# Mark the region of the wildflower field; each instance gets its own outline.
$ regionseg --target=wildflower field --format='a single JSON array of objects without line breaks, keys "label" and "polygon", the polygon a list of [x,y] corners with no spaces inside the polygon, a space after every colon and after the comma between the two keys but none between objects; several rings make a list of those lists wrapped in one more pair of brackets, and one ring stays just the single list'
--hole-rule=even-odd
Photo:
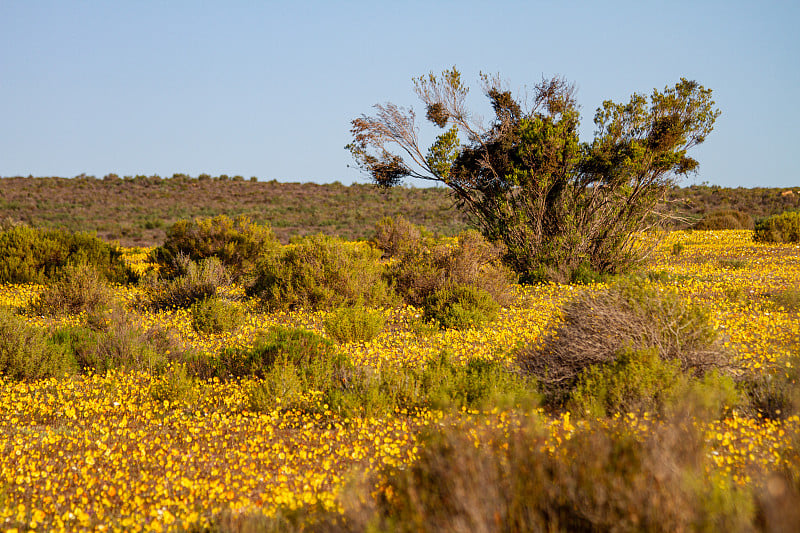
[{"label": "wildflower field", "polygon": [[[159,372],[117,369],[27,380],[0,378],[0,530],[11,531],[177,531],[218,527],[219,517],[287,515],[297,508],[344,516],[355,504],[370,507],[370,500],[391,498],[391,473],[408,471],[423,452],[422,436],[450,428],[482,447],[504,446],[503,438],[536,419],[541,452],[556,458],[578,432],[630,430],[635,435],[656,434],[663,423],[646,412],[619,413],[595,419],[584,414],[503,403],[482,406],[440,405],[394,407],[389,411],[356,409],[345,412],[328,404],[320,391],[305,390],[304,409],[278,395],[266,408],[253,399],[261,377],[189,377],[174,362]],[[732,356],[733,373],[782,377],[792,375],[800,348],[800,309],[790,296],[800,288],[800,245],[754,243],[751,230],[674,232],[665,234],[639,275],[657,291],[674,293],[709,310],[711,321]],[[456,365],[474,359],[497,362],[512,370],[519,347],[536,344],[559,323],[562,305],[579,294],[601,290],[607,283],[582,285],[550,284],[515,286],[513,296],[492,321],[474,328],[432,329],[421,320],[421,310],[409,304],[380,307],[385,325],[371,341],[335,342],[337,352],[358,367],[378,371],[387,366],[424,367],[446,350]],[[795,412],[763,413],[733,405],[718,417],[679,416],[702,435],[705,475],[718,485],[750,491],[756,501],[771,490],[775,472],[797,473],[800,420]],[[110,296],[144,327],[157,326],[169,332],[196,353],[212,357],[228,349],[247,349],[261,333],[275,326],[300,327],[330,339],[325,323],[330,310],[267,310],[234,283],[223,294],[242,309],[242,320],[232,329],[218,333],[197,331],[190,308],[145,309],[137,305],[143,290],[141,285],[112,285]],[[30,325],[44,331],[87,323],[84,313],[48,316],[29,311],[44,286],[33,284],[6,284],[0,288],[0,306],[14,309]],[[124,257],[134,270],[147,271],[148,249],[129,249]],[[725,495],[713,505],[730,505]]]}]

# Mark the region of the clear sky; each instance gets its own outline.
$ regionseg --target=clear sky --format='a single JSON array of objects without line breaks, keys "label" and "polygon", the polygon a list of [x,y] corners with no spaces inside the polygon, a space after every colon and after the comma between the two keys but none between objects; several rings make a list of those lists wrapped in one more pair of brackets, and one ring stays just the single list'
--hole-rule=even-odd
[{"label": "clear sky", "polygon": [[711,89],[722,113],[710,138],[692,154],[701,162],[698,175],[682,184],[707,182],[724,186],[800,186],[797,161],[800,118],[800,1],[502,1],[255,1],[88,1],[0,0],[0,175],[65,176],[119,174],[225,174],[283,181],[366,182],[346,150],[351,120],[381,101],[419,108],[410,78],[456,65],[472,85],[474,106],[489,115],[478,84],[479,71],[498,73],[515,89],[558,74],[576,83],[583,114],[582,136],[589,141],[595,109],[606,99],[627,100],[632,92],[649,93],[687,77]]}]

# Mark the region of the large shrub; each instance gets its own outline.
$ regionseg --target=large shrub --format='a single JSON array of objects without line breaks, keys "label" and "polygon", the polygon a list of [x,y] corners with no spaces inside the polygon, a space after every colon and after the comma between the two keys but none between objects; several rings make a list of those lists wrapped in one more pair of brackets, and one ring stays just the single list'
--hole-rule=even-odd
[{"label": "large shrub", "polygon": [[319,235],[302,239],[286,247],[281,254],[266,258],[257,266],[253,282],[247,289],[247,295],[258,297],[264,306],[270,309],[291,309],[300,307],[326,309],[359,303],[373,307],[393,305],[397,299],[383,277],[383,267],[379,261],[379,252],[370,246],[357,243],[348,243],[336,238]]},{"label": "large shrub", "polygon": [[259,257],[272,253],[278,249],[279,244],[269,226],[252,223],[246,216],[239,216],[232,219],[223,214],[212,218],[197,218],[193,221],[181,220],[174,223],[168,230],[164,244],[152,252],[165,276],[180,275],[180,269],[175,269],[175,262],[183,254],[195,262],[215,256],[237,278],[252,268]]},{"label": "large shrub", "polygon": [[523,370],[537,379],[551,405],[560,405],[569,398],[583,372],[596,365],[613,365],[625,350],[635,351],[653,349],[662,360],[675,362],[682,371],[700,375],[709,369],[727,366],[728,359],[719,342],[717,332],[710,321],[708,312],[701,307],[685,301],[674,293],[662,292],[641,280],[625,279],[607,289],[583,293],[563,306],[562,318],[542,341],[520,349],[517,354],[518,363]]},{"label": "large shrub", "polygon": [[604,102],[595,115],[595,137],[587,143],[579,140],[580,113],[573,86],[558,76],[535,85],[529,100],[517,101],[498,76],[483,76],[484,89],[495,115],[485,128],[471,120],[466,101],[469,90],[455,67],[437,76],[432,73],[414,80],[416,92],[426,107],[426,119],[443,130],[428,148],[421,145],[415,112],[392,104],[376,105],[376,116],[362,116],[352,121],[352,143],[347,146],[359,164],[379,186],[393,187],[409,177],[434,181],[450,188],[457,202],[490,241],[503,243],[505,259],[524,279],[568,280],[581,264],[596,272],[614,274],[642,261],[645,255],[636,234],[660,222],[663,198],[679,179],[697,169],[698,162],[687,155],[689,149],[705,141],[719,113],[708,90],[697,82],[682,79],[672,87],[653,91],[650,97],[635,93],[627,103]]},{"label": "large shrub", "polygon": [[63,268],[70,264],[78,264],[82,263],[90,265],[105,279],[112,282],[125,283],[135,280],[137,276],[123,260],[121,250],[116,246],[105,243],[93,234],[87,233],[78,233],[74,234],[60,230],[41,230],[25,225],[14,225],[0,232],[0,282],[15,283],[41,283],[57,278]]},{"label": "large shrub", "polygon": [[800,242],[800,212],[794,211],[787,211],[780,214],[771,216],[765,219],[758,221],[755,225],[754,239],[758,242],[779,243]]}]

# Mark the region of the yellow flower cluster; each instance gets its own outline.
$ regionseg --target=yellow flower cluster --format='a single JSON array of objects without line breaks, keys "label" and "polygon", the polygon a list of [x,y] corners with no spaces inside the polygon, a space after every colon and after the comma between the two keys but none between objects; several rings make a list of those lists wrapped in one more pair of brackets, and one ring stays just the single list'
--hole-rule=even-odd
[{"label": "yellow flower cluster", "polygon": [[[0,377],[0,527],[7,531],[163,531],[206,521],[220,510],[272,509],[317,503],[335,509],[337,492],[353,472],[373,472],[386,465],[402,465],[416,458],[420,430],[445,424],[484,425],[509,429],[520,415],[511,411],[441,413],[436,411],[398,412],[384,418],[340,418],[330,412],[275,411],[267,413],[250,413],[246,393],[252,380],[195,382],[191,400],[158,401],[152,391],[159,378],[139,373],[113,372],[23,383]],[[770,296],[777,291],[800,286],[800,246],[754,244],[748,231],[671,232],[658,244],[646,268],[657,282],[709,307],[729,346],[748,369],[785,364],[785,357],[800,350],[800,312],[777,305]],[[358,365],[421,364],[447,348],[455,357],[510,361],[516,347],[537,341],[558,316],[559,306],[581,288],[552,284],[520,288],[514,305],[503,309],[497,321],[482,329],[420,333],[417,329],[420,311],[411,307],[385,310],[387,326],[384,332],[370,342],[346,344],[341,347]],[[704,427],[715,465],[746,484],[760,468],[781,465],[800,427],[797,416],[781,422],[733,415]],[[193,331],[187,310],[141,312],[142,323],[169,329],[200,352],[215,353],[226,347],[249,345],[257,333],[277,324],[301,326],[323,334],[324,312],[262,313],[245,300],[246,322],[232,332],[208,336]],[[548,421],[548,448],[555,452],[579,425],[567,413]],[[36,286],[0,285],[0,305],[22,308],[42,289]],[[126,254],[133,267],[144,272],[147,249]],[[129,303],[136,300],[138,288],[115,287],[117,299]],[[49,326],[42,319],[30,318],[32,325]],[[57,319],[76,324],[80,317]],[[630,416],[631,426],[641,422]]]}]

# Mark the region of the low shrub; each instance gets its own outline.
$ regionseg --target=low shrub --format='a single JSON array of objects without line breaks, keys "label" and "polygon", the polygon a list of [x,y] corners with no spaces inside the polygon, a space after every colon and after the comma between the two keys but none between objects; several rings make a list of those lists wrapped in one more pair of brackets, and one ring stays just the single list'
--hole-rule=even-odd
[{"label": "low shrub", "polygon": [[176,338],[161,328],[143,326],[134,314],[120,309],[114,309],[104,317],[104,322],[95,329],[83,326],[68,326],[55,331],[52,337],[54,343],[62,347],[76,362],[80,369],[103,373],[113,369],[120,369],[147,372],[153,374],[160,374],[165,370],[170,362],[189,359],[191,355]]},{"label": "low shrub", "polygon": [[693,229],[700,230],[751,230],[755,227],[753,219],[749,214],[736,210],[727,209],[715,211],[707,214],[693,226]]},{"label": "low shrub", "polygon": [[439,289],[426,298],[423,307],[423,315],[426,320],[438,322],[444,329],[466,329],[470,327],[480,327],[493,320],[499,315],[500,307],[488,292],[477,287],[466,285],[451,285]]},{"label": "low shrub", "polygon": [[13,225],[0,232],[0,282],[13,283],[43,283],[55,279],[68,264],[87,264],[96,269],[100,276],[111,282],[126,283],[137,280],[137,275],[123,260],[121,250],[117,247],[104,242],[92,234],[86,233],[73,234],[62,230],[41,230],[25,225]]},{"label": "low shrub", "polygon": [[759,221],[755,224],[754,239],[757,242],[774,243],[789,243],[800,242],[800,212],[794,211],[787,211],[780,214],[771,216]]},{"label": "low shrub", "polygon": [[354,507],[352,523],[372,523],[373,530],[403,532],[432,531],[741,531],[752,529],[756,510],[750,490],[722,474],[708,474],[710,459],[701,436],[688,425],[668,425],[644,436],[635,434],[621,422],[611,423],[610,427],[581,427],[561,443],[556,453],[549,452],[547,433],[535,419],[520,427],[508,429],[452,428],[426,436],[415,463],[385,470],[380,475],[383,486],[372,514]]},{"label": "low shrub", "polygon": [[384,329],[386,322],[384,314],[379,310],[372,310],[360,305],[339,308],[329,313],[324,320],[325,332],[340,343],[360,342],[367,342],[378,336]]},{"label": "low shrub", "polygon": [[192,326],[195,331],[208,334],[214,334],[232,331],[242,323],[244,316],[241,307],[231,302],[226,301],[216,297],[207,297],[203,299],[195,301],[190,308],[192,319]]},{"label": "low shrub", "polygon": [[[345,364],[344,360],[333,342],[320,335],[302,328],[274,327],[257,336],[253,345],[246,349],[226,348],[219,355],[218,368],[220,378],[258,377],[263,379],[277,364],[289,364],[314,375],[319,370],[316,365],[329,366],[329,365],[340,366]],[[310,380],[333,378],[319,376]]]},{"label": "low shrub", "polygon": [[197,398],[194,381],[187,371],[186,366],[182,364],[173,364],[168,367],[161,376],[157,377],[150,387],[150,394],[154,400],[161,402],[169,402],[170,404],[181,403],[190,403]]},{"label": "low shrub", "polygon": [[403,254],[390,263],[388,276],[397,292],[411,305],[421,307],[427,298],[435,292],[449,285],[466,285],[476,287],[489,293],[495,301],[501,305],[507,305],[513,297],[511,287],[515,277],[513,273],[501,263],[502,250],[484,239],[480,234],[474,231],[468,231],[459,236],[456,245],[423,241],[415,248],[408,248]]},{"label": "low shrub", "polygon": [[537,379],[546,397],[546,403],[552,407],[562,406],[574,388],[583,371],[595,365],[613,364],[623,348],[631,350],[654,349],[663,361],[675,361],[682,371],[702,376],[706,370],[725,367],[728,363],[728,356],[721,347],[716,330],[710,321],[708,312],[700,306],[687,302],[671,292],[661,292],[640,279],[622,279],[608,289],[583,293],[562,307],[563,318],[558,320],[541,342],[521,348],[517,353],[517,361],[523,371]]},{"label": "low shrub", "polygon": [[739,378],[739,386],[748,399],[749,415],[755,416],[759,415],[771,419],[785,419],[797,413],[800,408],[800,367],[800,354],[794,354],[771,363],[760,369],[747,371]]},{"label": "low shrub", "polygon": [[319,309],[328,309],[360,303],[371,307],[390,306],[396,304],[396,297],[383,278],[383,267],[379,262],[378,251],[367,245],[348,243],[336,238],[320,235],[301,239],[294,244],[286,247],[280,255],[263,260],[256,269],[255,279],[247,288],[247,295],[258,297],[267,309],[292,309],[301,307]]},{"label": "low shrub", "polygon": [[25,320],[6,308],[0,308],[0,374],[16,380],[31,380],[52,377],[60,377],[73,373],[77,370],[77,365],[73,357],[59,345],[50,341],[46,333],[41,329],[28,325]]},{"label": "low shrub", "polygon": [[375,233],[371,241],[375,247],[382,251],[384,258],[399,258],[413,252],[421,247],[424,233],[424,230],[419,226],[413,224],[401,215],[394,217],[385,217],[376,224]]},{"label": "low shrub", "polygon": [[695,415],[717,419],[728,409],[740,405],[741,401],[732,378],[708,371],[701,379],[683,371],[678,361],[661,359],[656,348],[634,350],[623,348],[618,352],[613,360],[607,363],[593,365],[583,370],[578,377],[575,387],[569,393],[566,405],[567,411],[591,418],[606,417],[616,414],[635,413],[640,415],[647,413],[664,416],[688,398],[692,399],[694,405],[703,406]]},{"label": "low shrub", "polygon": [[781,307],[788,312],[796,312],[800,310],[800,287],[787,287],[787,288],[773,292],[770,296],[774,303]]},{"label": "low shrub", "polygon": [[721,268],[729,270],[740,270],[745,268],[748,266],[748,262],[746,260],[737,258],[723,258],[718,260],[718,263]]},{"label": "low shrub", "polygon": [[476,358],[469,359],[464,363],[456,363],[447,351],[442,351],[438,358],[428,362],[422,371],[417,373],[418,386],[420,390],[418,403],[422,406],[437,408],[475,409],[510,408],[528,408],[536,406],[540,399],[535,390],[534,383],[510,369],[503,363]]},{"label": "low shrub", "polygon": [[62,270],[58,279],[50,283],[31,304],[30,309],[33,313],[50,316],[77,314],[84,312],[91,314],[100,313],[108,307],[111,297],[111,292],[99,272],[91,265],[83,263],[80,264],[69,264]]},{"label": "low shrub", "polygon": [[196,302],[215,296],[219,288],[226,286],[231,282],[224,265],[215,257],[209,257],[198,262],[188,261],[184,274],[170,279],[157,279],[146,284],[144,292],[149,306],[156,309],[181,308],[186,308],[191,306]]},{"label": "low shrub", "polygon": [[232,219],[223,214],[212,218],[197,218],[193,221],[183,220],[177,221],[168,229],[164,244],[153,251],[153,257],[159,265],[165,277],[174,277],[181,274],[174,266],[177,258],[183,254],[191,260],[198,262],[215,256],[234,277],[238,278],[252,268],[259,257],[276,252],[280,246],[270,227],[252,223],[245,215]]}]

